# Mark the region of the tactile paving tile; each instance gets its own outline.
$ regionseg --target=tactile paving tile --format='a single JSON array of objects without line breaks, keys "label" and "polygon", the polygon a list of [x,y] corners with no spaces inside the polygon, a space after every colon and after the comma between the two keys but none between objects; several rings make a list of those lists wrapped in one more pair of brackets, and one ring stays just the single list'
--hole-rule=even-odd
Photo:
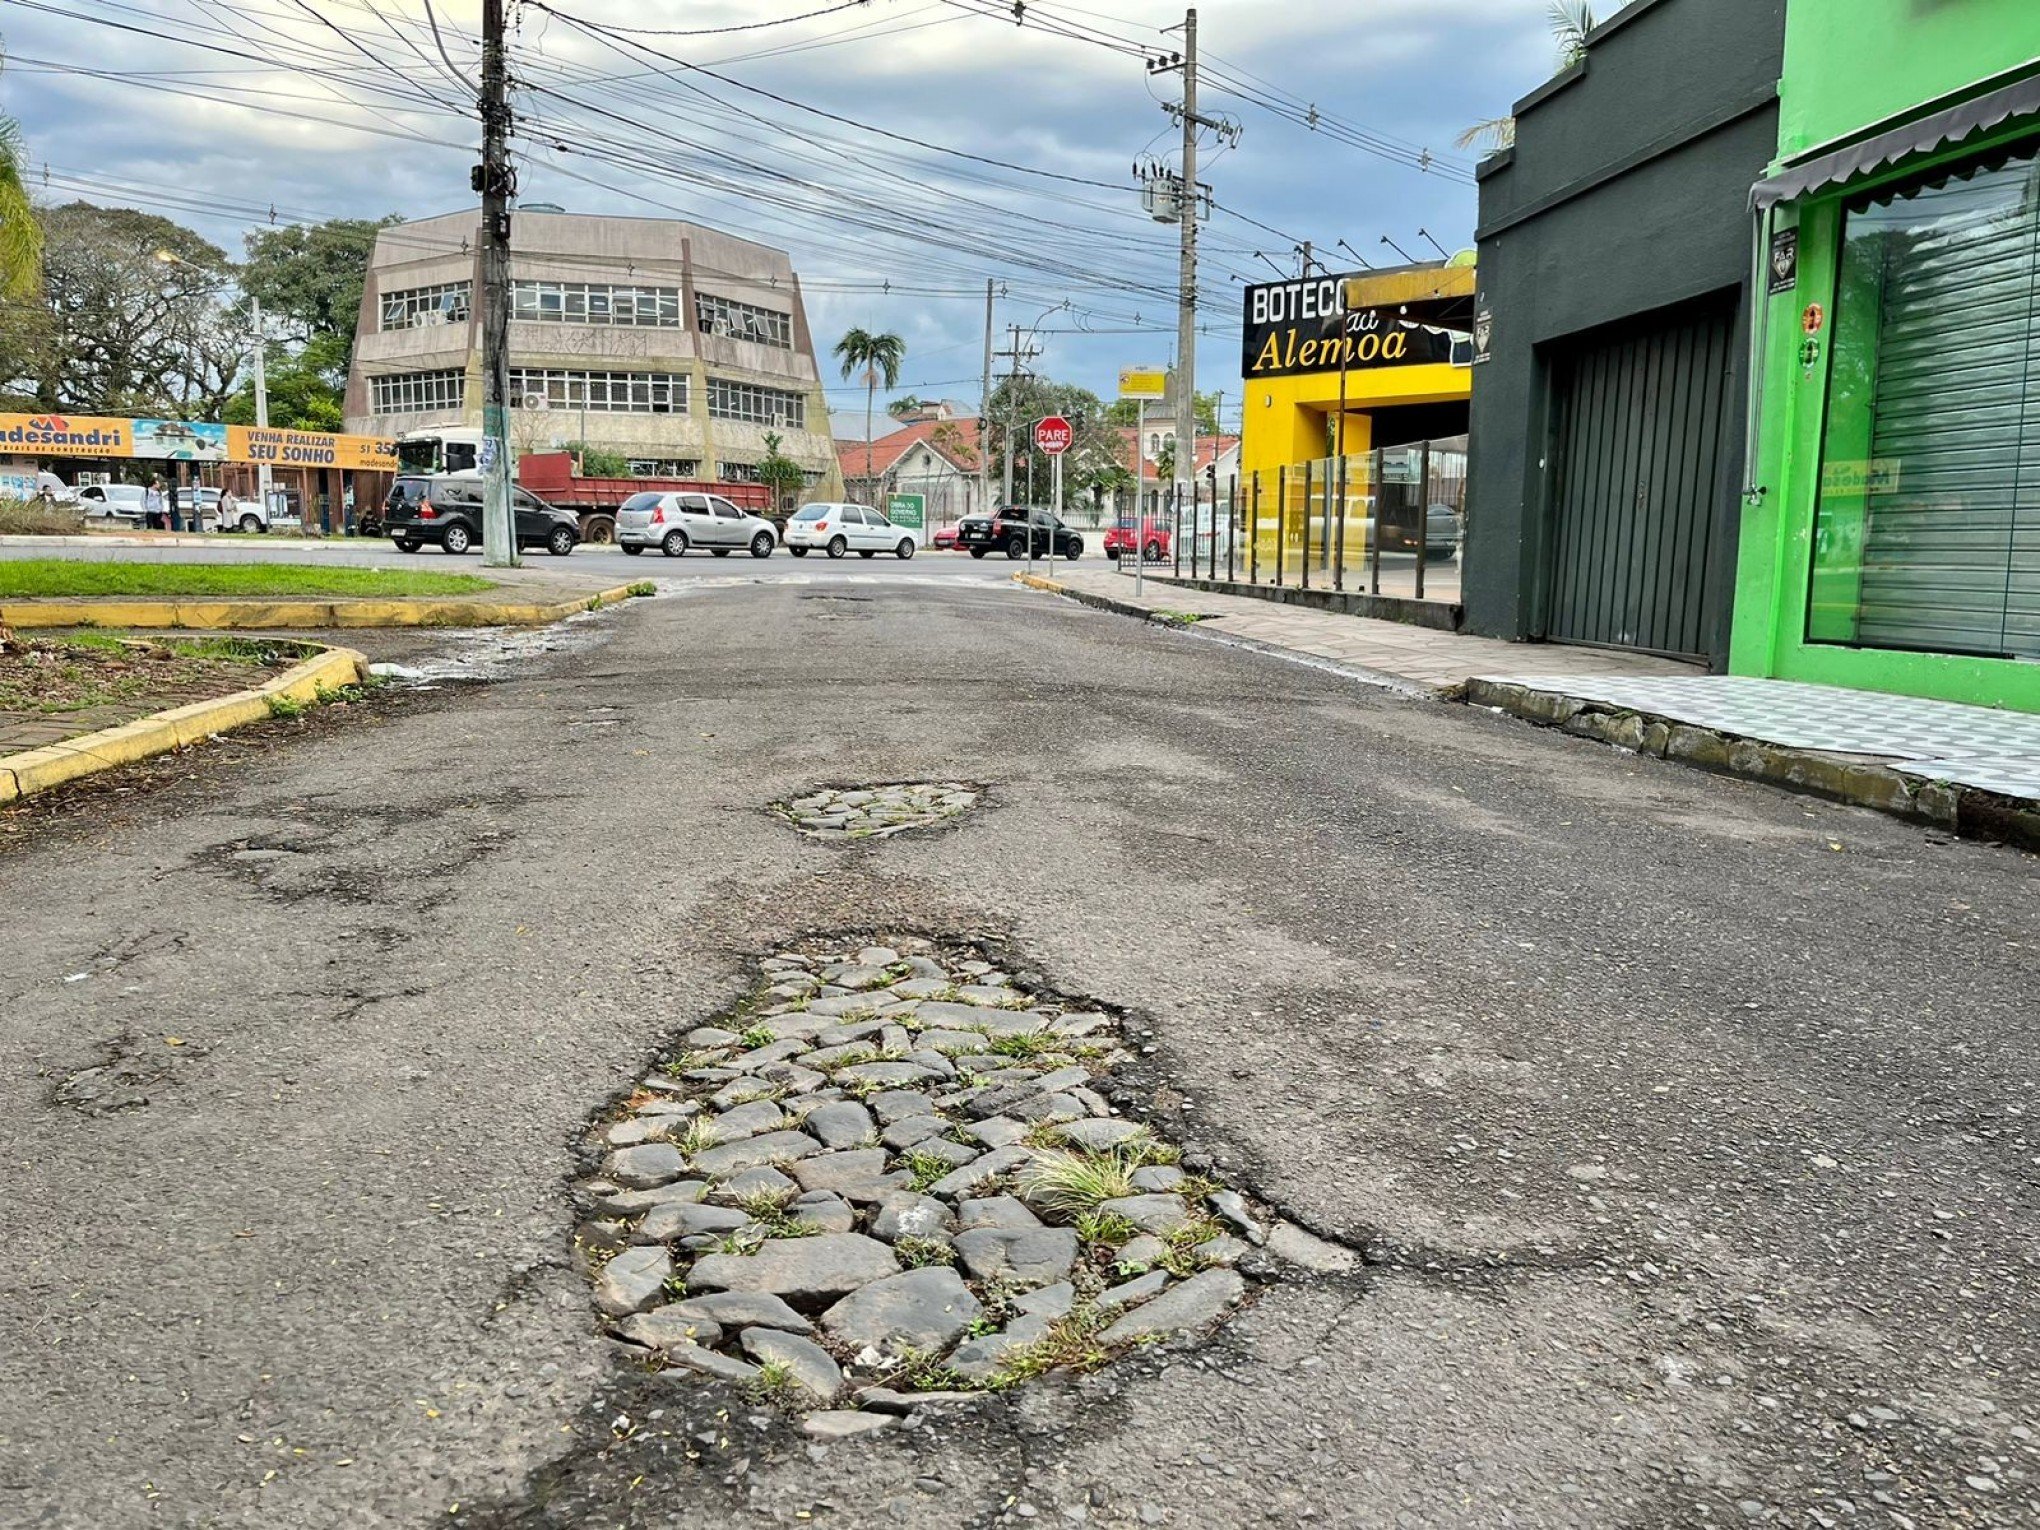
[{"label": "tactile paving tile", "polygon": [[1906,773],[2019,797],[2040,798],[2040,716],[1941,701],[1748,676],[1629,677],[1494,675],[1481,678],[1600,702],[1781,746],[1882,757]]}]

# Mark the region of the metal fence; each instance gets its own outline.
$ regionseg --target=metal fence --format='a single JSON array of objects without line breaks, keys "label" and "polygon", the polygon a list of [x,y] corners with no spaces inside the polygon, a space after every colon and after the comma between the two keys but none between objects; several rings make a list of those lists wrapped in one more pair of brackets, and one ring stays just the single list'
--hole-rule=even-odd
[{"label": "metal fence", "polygon": [[1170,494],[1155,513],[1120,518],[1109,550],[1124,573],[1146,570],[1249,584],[1360,593],[1453,603],[1460,599],[1459,560],[1464,530],[1467,440],[1463,435],[1305,462],[1267,474],[1205,483],[1194,498]]}]

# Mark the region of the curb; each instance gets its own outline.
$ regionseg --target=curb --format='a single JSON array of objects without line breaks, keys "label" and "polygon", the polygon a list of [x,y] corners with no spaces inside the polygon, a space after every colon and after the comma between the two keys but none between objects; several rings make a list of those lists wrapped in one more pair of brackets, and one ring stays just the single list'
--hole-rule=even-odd
[{"label": "curb", "polygon": [[197,744],[207,737],[271,717],[271,701],[278,698],[309,705],[321,701],[323,693],[358,683],[368,674],[365,655],[350,649],[334,647],[300,663],[264,685],[209,701],[189,704],[58,744],[0,757],[0,804],[13,801],[91,774]]},{"label": "curb", "polygon": [[538,626],[633,597],[635,585],[622,585],[588,596],[542,604],[450,599],[398,600],[259,601],[255,600],[141,601],[39,600],[0,604],[0,624],[26,630],[71,627],[220,630],[286,630],[312,628],[385,628]]},{"label": "curb", "polygon": [[1964,835],[2040,851],[2040,803],[1935,780],[1855,757],[1769,743],[1561,693],[1476,677],[1467,683],[1464,699],[1468,704],[1490,707],[1527,721],[1644,755],[1874,810]]}]

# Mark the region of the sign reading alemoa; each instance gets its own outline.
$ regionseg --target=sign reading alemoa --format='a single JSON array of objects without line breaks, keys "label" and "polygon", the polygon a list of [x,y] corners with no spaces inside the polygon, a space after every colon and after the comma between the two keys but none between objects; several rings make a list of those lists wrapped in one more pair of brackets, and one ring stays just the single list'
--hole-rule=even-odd
[{"label": "sign reading alemoa", "polygon": [[1166,368],[1148,367],[1128,367],[1120,369],[1118,395],[1123,400],[1159,401],[1167,398],[1169,373]]},{"label": "sign reading alemoa", "polygon": [[1367,308],[1341,312],[1345,276],[1323,276],[1247,287],[1243,332],[1243,376],[1248,379],[1410,365],[1450,363],[1467,339],[1454,331],[1405,319],[1394,308]]},{"label": "sign reading alemoa", "polygon": [[1058,456],[1068,451],[1073,442],[1074,430],[1069,420],[1060,416],[1050,416],[1039,420],[1034,429],[1034,441],[1037,448],[1047,455]]}]

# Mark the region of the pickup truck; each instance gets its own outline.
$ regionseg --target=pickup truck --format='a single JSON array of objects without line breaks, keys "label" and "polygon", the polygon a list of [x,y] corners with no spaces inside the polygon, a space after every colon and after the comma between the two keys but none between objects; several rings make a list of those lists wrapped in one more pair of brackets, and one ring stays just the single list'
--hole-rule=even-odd
[{"label": "pickup truck", "polygon": [[1138,522],[1129,517],[1121,519],[1104,533],[1103,546],[1106,557],[1116,561],[1123,555],[1131,555],[1138,548],[1148,562],[1162,561],[1170,556],[1172,541],[1171,529],[1166,523],[1153,520]]},{"label": "pickup truck", "polygon": [[1031,542],[1033,556],[1047,556],[1052,544],[1055,557],[1077,559],[1083,554],[1083,540],[1047,509],[1009,506],[1000,508],[992,516],[969,516],[959,520],[957,546],[979,560],[995,550],[1014,560],[1029,555]]}]

